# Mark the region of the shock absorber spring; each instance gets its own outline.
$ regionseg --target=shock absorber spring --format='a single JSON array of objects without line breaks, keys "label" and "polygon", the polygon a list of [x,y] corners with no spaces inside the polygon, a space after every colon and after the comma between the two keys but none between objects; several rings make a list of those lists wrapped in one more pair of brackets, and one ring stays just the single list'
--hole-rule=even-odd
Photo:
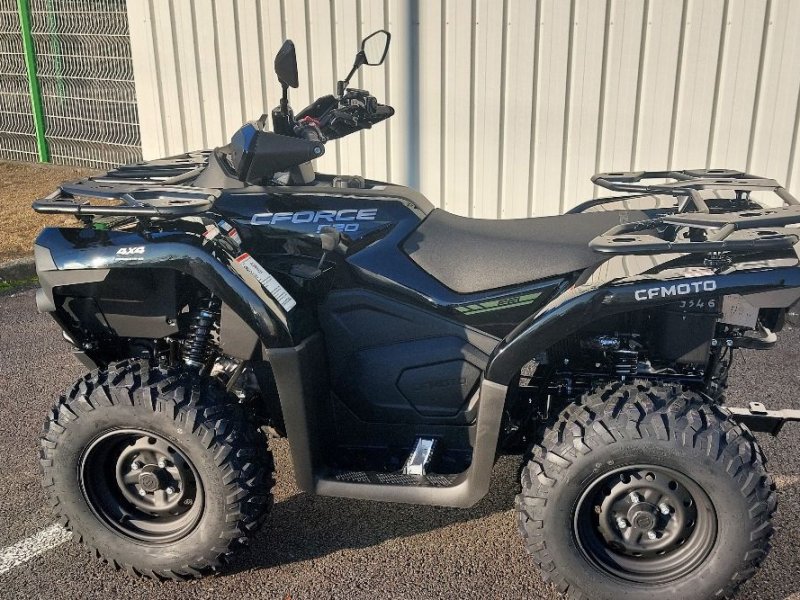
[{"label": "shock absorber spring", "polygon": [[206,363],[210,355],[211,347],[211,337],[220,314],[220,301],[212,296],[207,302],[206,307],[199,309],[194,315],[184,347],[183,356],[184,363],[193,368],[202,368]]}]

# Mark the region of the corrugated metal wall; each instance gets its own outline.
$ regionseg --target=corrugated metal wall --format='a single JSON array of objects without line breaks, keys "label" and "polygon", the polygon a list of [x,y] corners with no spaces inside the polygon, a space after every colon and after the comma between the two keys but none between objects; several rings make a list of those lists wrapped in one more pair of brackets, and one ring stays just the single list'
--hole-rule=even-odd
[{"label": "corrugated metal wall", "polygon": [[483,217],[515,217],[558,213],[595,194],[588,177],[597,171],[714,167],[743,169],[779,180],[800,194],[800,157],[796,151],[800,116],[800,1],[785,0],[127,0],[144,155],[151,158],[224,143],[243,120],[254,119],[278,103],[279,87],[272,71],[272,57],[286,37],[297,45],[301,88],[292,91],[291,102],[299,110],[314,97],[334,91],[335,80],[347,72],[361,37],[380,27],[393,32],[392,47],[384,67],[363,68],[353,85],[368,89],[398,110],[395,117],[374,129],[330,145],[317,170],[367,175],[417,186],[434,202],[453,212]]}]

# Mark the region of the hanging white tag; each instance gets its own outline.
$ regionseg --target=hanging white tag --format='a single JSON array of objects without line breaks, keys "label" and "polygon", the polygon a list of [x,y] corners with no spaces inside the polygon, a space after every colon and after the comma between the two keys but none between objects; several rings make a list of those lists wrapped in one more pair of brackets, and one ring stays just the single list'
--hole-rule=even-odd
[{"label": "hanging white tag", "polygon": [[243,253],[234,260],[245,269],[245,270],[256,278],[259,282],[283,307],[287,312],[296,306],[296,302],[286,289],[265,269],[254,259],[247,253]]}]

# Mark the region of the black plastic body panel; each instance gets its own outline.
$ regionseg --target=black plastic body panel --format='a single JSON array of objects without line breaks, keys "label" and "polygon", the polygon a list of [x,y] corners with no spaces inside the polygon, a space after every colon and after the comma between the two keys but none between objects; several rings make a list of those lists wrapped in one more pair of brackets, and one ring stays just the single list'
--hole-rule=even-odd
[{"label": "black plastic body panel", "polygon": [[[161,272],[158,276],[149,271],[132,272],[111,269],[102,281],[73,284],[69,295],[60,307],[86,330],[92,333],[99,333],[107,329],[119,337],[160,338],[176,333],[177,304],[176,299],[176,280],[174,271]],[[43,286],[54,281],[46,273],[42,273]]]},{"label": "black plastic body panel", "polygon": [[567,273],[550,279],[535,281],[536,275],[531,273],[526,284],[465,294],[454,292],[415,264],[403,250],[401,246],[433,209],[429,202],[412,190],[398,186],[382,186],[368,181],[372,189],[339,189],[323,185],[287,188],[248,188],[223,192],[213,208],[236,225],[249,251],[265,265],[277,257],[281,260],[287,256],[286,244],[292,244],[304,252],[318,252],[317,232],[324,226],[333,226],[341,232],[340,265],[336,274],[337,286],[363,287],[416,304],[494,336],[502,337],[547,302],[559,289],[564,289],[574,281],[578,273]]},{"label": "black plastic body panel", "polygon": [[495,457],[507,388],[487,381],[482,382],[476,396],[477,414],[475,423],[472,427],[474,444],[472,462],[466,470],[452,480],[452,485],[444,487],[390,485],[376,485],[339,480],[325,468],[324,454],[331,442],[331,433],[326,409],[327,373],[325,366],[326,351],[320,335],[314,335],[292,348],[267,349],[267,358],[272,365],[278,387],[298,487],[303,491],[324,495],[373,500],[458,507],[471,507],[487,493]]},{"label": "black plastic body panel", "polygon": [[331,371],[332,389],[346,407],[360,420],[373,423],[462,425],[471,423],[475,417],[466,404],[475,391],[490,354],[500,340],[429,311],[369,291],[353,289],[332,292],[319,310],[320,323],[324,332]]},{"label": "black plastic body panel", "polygon": [[[556,299],[538,313],[522,323],[497,346],[487,366],[485,378],[507,386],[525,363],[555,343],[600,318],[616,314],[674,304],[679,285],[695,299],[711,299],[728,294],[748,294],[780,291],[800,286],[800,271],[796,258],[791,261],[793,266],[766,269],[758,268],[759,262],[744,263],[738,270],[734,264],[723,274],[714,273],[701,277],[682,277],[677,279],[667,274],[616,280],[599,285],[591,284],[576,287]],[[791,302],[790,296],[786,301],[787,308]]]},{"label": "black plastic body panel", "polygon": [[[36,245],[53,256],[53,270],[44,270],[45,266],[36,264],[45,295],[50,302],[54,301],[54,288],[104,280],[111,270],[131,270],[154,269],[180,272],[190,276],[216,295],[254,331],[264,343],[277,347],[292,345],[293,316],[286,313],[279,304],[262,290],[251,288],[219,259],[212,255],[203,247],[199,236],[183,233],[153,233],[145,235],[135,232],[98,231],[90,229],[46,228],[37,239]],[[141,253],[131,255],[119,254],[120,249],[141,248]]]},{"label": "black plastic body panel", "polygon": [[285,170],[324,155],[325,148],[323,144],[276,133],[263,131],[257,123],[251,122],[242,126],[233,136],[230,143],[231,161],[241,180],[251,183],[259,183],[272,177],[276,172]]}]

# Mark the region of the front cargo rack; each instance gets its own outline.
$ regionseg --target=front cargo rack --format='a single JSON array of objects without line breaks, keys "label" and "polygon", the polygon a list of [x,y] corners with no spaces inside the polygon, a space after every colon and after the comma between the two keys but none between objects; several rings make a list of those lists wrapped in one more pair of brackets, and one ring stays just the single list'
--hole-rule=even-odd
[{"label": "front cargo rack", "polygon": [[[62,184],[54,193],[33,203],[33,209],[39,213],[60,214],[72,214],[79,218],[107,216],[171,219],[198,214],[208,210],[219,194],[218,190],[195,187],[191,185],[207,164],[209,151],[194,151],[171,157],[119,166],[104,174],[97,174],[80,180]],[[117,201],[119,205],[112,205],[110,201]]]},{"label": "front cargo rack", "polygon": [[[621,254],[755,252],[789,249],[800,241],[800,229],[795,230],[790,227],[800,224],[800,202],[776,181],[742,172],[722,169],[698,169],[679,171],[652,171],[601,173],[591,178],[594,183],[607,189],[631,194],[676,197],[677,203],[675,208],[650,220],[621,224],[593,239],[589,244],[592,249],[600,253]],[[751,200],[751,192],[769,192],[780,198],[781,206],[770,209]],[[628,197],[590,199],[571,212],[580,212],[603,204],[618,202]],[[720,197],[720,193],[734,196],[730,198]],[[647,182],[653,180],[668,180],[656,183]]]},{"label": "front cargo rack", "polygon": [[[36,212],[50,214],[71,214],[78,217],[113,216],[123,216],[167,219],[184,217],[208,211],[219,194],[219,191],[201,188],[173,186],[145,186],[133,184],[117,185],[98,185],[86,186],[83,181],[72,184],[66,184],[45,198],[35,201],[32,206]],[[93,204],[90,199],[121,201],[120,205]]]}]

